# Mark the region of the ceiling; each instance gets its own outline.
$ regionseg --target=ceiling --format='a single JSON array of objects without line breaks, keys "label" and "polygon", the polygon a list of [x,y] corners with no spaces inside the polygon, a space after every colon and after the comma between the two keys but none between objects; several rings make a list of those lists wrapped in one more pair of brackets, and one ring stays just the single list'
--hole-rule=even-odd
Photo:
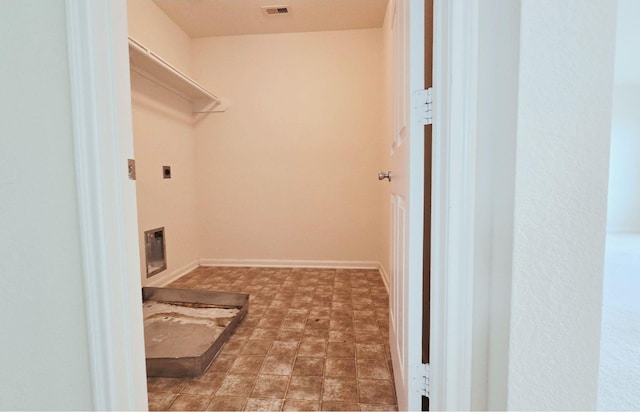
[{"label": "ceiling", "polygon": [[[282,33],[377,28],[382,26],[388,0],[222,0],[153,0],[155,4],[192,38],[250,34]],[[266,15],[261,9],[266,6],[288,6],[288,14]]]}]

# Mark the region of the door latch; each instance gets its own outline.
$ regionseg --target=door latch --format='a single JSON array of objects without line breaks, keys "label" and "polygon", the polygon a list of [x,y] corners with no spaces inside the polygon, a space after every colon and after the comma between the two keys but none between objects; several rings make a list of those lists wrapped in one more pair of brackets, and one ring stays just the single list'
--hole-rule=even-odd
[{"label": "door latch", "polygon": [[389,183],[391,180],[391,171],[383,172],[384,171],[379,171],[378,174],[378,179],[381,180],[388,179]]}]

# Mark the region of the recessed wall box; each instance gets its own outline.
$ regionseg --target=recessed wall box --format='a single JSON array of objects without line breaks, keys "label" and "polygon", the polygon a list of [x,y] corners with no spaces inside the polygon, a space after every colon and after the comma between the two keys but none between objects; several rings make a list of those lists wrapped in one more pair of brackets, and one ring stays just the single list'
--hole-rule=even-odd
[{"label": "recessed wall box", "polygon": [[161,272],[167,268],[166,258],[165,237],[165,231],[164,227],[161,227],[144,232],[146,266],[147,278]]}]

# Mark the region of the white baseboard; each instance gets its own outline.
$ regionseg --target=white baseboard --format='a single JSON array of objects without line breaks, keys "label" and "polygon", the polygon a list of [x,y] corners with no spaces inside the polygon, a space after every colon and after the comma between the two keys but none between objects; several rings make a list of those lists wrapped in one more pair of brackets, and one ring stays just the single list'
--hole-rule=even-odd
[{"label": "white baseboard", "polygon": [[308,267],[319,268],[344,269],[379,269],[380,263],[373,261],[338,261],[316,260],[281,260],[259,259],[200,259],[200,266],[222,266],[237,267],[241,266],[254,267],[270,267],[301,268]]},{"label": "white baseboard", "polygon": [[186,265],[171,272],[167,273],[160,274],[146,280],[146,283],[143,280],[144,286],[159,287],[165,286],[197,268],[200,264],[199,260],[197,259]]},{"label": "white baseboard", "polygon": [[388,294],[390,294],[389,280],[389,276],[384,267],[382,264],[377,264],[379,265],[378,269],[380,273],[381,277],[386,289]]}]

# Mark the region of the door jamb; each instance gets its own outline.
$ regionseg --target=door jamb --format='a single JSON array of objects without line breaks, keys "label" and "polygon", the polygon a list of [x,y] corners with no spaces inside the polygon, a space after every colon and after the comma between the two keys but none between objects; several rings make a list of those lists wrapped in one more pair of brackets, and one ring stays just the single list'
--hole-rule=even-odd
[{"label": "door jamb", "polygon": [[433,172],[432,236],[431,343],[430,408],[434,410],[470,410],[472,381],[472,308],[474,263],[475,187],[475,159],[477,91],[477,52],[478,2],[452,2],[445,0],[434,0],[434,46],[433,79],[434,83]]},{"label": "door jamb", "polygon": [[[141,316],[140,279],[132,264],[135,259],[125,248],[133,246],[137,253],[137,235],[125,211],[135,205],[135,198],[126,197],[120,183],[125,163],[118,144],[121,132],[132,143],[131,121],[118,116],[131,110],[126,98],[129,77],[126,55],[126,40],[121,45],[113,38],[126,37],[126,5],[123,0],[102,0],[90,2],[66,0],[71,85],[78,192],[85,280],[86,309],[90,347],[92,385],[95,409],[146,409],[147,403]],[[435,410],[470,410],[471,378],[475,142],[478,2],[465,3],[434,0],[434,140],[432,237],[431,386],[430,407]]]},{"label": "door jamb", "polygon": [[79,224],[80,228],[88,344],[93,405],[95,410],[147,410],[147,397],[137,230],[135,184],[126,180],[127,157],[133,158],[133,146],[127,40],[126,5],[125,0],[66,0],[67,40],[69,60],[70,86]]}]

